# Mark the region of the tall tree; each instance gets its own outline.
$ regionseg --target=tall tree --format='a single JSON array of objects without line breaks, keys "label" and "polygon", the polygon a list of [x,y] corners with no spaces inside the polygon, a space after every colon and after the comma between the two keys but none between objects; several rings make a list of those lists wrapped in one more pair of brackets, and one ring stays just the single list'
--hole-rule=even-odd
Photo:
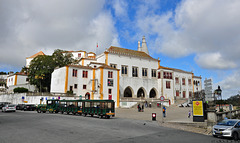
[{"label": "tall tree", "polygon": [[[42,91],[50,91],[51,79],[51,75],[55,68],[58,67],[62,67],[73,63],[74,61],[72,57],[72,54],[67,52],[63,53],[63,51],[58,49],[57,50],[56,49],[52,55],[53,56],[41,55],[40,55],[36,57],[31,61],[28,72],[28,77],[31,84],[36,85],[39,89],[40,93]],[[44,89],[46,90],[41,90]]]}]

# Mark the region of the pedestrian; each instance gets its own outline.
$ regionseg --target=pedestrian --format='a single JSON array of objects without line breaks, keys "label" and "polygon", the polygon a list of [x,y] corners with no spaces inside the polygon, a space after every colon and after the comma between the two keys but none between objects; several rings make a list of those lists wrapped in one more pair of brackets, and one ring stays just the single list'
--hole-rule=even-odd
[{"label": "pedestrian", "polygon": [[191,111],[189,109],[188,118],[192,117],[191,116]]},{"label": "pedestrian", "polygon": [[163,117],[166,117],[166,108],[167,107],[163,106]]},{"label": "pedestrian", "polygon": [[151,101],[149,104],[149,108],[151,108]]},{"label": "pedestrian", "polygon": [[144,112],[144,105],[142,105],[142,112]]},{"label": "pedestrian", "polygon": [[138,104],[137,109],[138,107],[138,112],[140,112],[140,104]]},{"label": "pedestrian", "polygon": [[148,106],[147,101],[145,101],[145,106],[147,109]]}]

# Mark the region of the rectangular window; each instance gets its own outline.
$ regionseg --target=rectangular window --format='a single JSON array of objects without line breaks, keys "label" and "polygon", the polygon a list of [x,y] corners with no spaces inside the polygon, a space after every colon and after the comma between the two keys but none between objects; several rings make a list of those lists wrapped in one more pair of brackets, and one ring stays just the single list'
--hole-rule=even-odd
[{"label": "rectangular window", "polygon": [[189,92],[189,98],[193,97],[192,96],[192,92],[190,90]]},{"label": "rectangular window", "polygon": [[78,53],[78,57],[81,57],[81,53]]},{"label": "rectangular window", "polygon": [[77,69],[73,69],[72,74],[73,77],[77,77]]},{"label": "rectangular window", "polygon": [[122,75],[127,75],[127,66],[122,66],[121,73],[122,71]]},{"label": "rectangular window", "polygon": [[147,68],[142,68],[142,75],[143,77],[147,77]]},{"label": "rectangular window", "polygon": [[108,89],[108,94],[112,94],[112,89]]},{"label": "rectangular window", "polygon": [[74,88],[77,89],[77,84],[74,84]]},{"label": "rectangular window", "polygon": [[167,78],[166,72],[163,72],[163,76],[166,80],[166,76]]},{"label": "rectangular window", "polygon": [[172,73],[169,74],[169,79],[172,79]]},{"label": "rectangular window", "polygon": [[113,72],[112,71],[108,71],[108,78],[113,78]]},{"label": "rectangular window", "polygon": [[138,67],[132,67],[132,77],[138,77]]},{"label": "rectangular window", "polygon": [[113,79],[108,79],[108,86],[113,86]]},{"label": "rectangular window", "polygon": [[166,81],[166,89],[170,89],[171,88],[171,84],[170,86],[171,82],[170,81]]},{"label": "rectangular window", "polygon": [[83,71],[82,77],[84,78],[88,78],[88,71]]},{"label": "rectangular window", "polygon": [[83,89],[86,89],[88,87],[85,85],[83,85]]},{"label": "rectangular window", "polygon": [[185,78],[183,78],[182,81],[182,85],[185,85]]},{"label": "rectangular window", "polygon": [[161,72],[158,72],[158,79],[162,78],[161,77]]},{"label": "rectangular window", "polygon": [[183,98],[186,98],[186,91],[183,91]]},{"label": "rectangular window", "polygon": [[152,77],[156,77],[156,70],[154,69],[152,69]]},{"label": "rectangular window", "polygon": [[177,77],[175,77],[175,83],[178,84],[179,84],[179,78]]},{"label": "rectangular window", "polygon": [[191,85],[191,79],[188,79],[188,85]]},{"label": "rectangular window", "polygon": [[176,96],[179,97],[179,90],[176,90]]},{"label": "rectangular window", "polygon": [[115,64],[110,64],[110,67],[116,68],[118,66]]},{"label": "rectangular window", "polygon": [[70,86],[70,91],[73,91],[73,86]]}]

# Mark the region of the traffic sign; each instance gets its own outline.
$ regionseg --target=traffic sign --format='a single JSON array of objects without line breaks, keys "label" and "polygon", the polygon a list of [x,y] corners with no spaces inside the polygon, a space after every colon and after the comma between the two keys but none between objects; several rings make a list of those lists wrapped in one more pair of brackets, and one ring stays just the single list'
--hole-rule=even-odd
[{"label": "traffic sign", "polygon": [[160,101],[164,101],[165,100],[164,96],[161,96],[160,99]]}]

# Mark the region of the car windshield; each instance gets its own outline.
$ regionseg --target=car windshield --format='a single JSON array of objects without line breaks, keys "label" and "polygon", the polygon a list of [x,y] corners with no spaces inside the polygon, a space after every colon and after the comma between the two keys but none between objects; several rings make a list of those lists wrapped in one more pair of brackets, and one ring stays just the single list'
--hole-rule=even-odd
[{"label": "car windshield", "polygon": [[217,124],[217,125],[228,126],[234,126],[235,125],[237,121],[229,120],[224,120],[218,123]]},{"label": "car windshield", "polygon": [[14,107],[16,105],[8,105],[8,107]]}]

